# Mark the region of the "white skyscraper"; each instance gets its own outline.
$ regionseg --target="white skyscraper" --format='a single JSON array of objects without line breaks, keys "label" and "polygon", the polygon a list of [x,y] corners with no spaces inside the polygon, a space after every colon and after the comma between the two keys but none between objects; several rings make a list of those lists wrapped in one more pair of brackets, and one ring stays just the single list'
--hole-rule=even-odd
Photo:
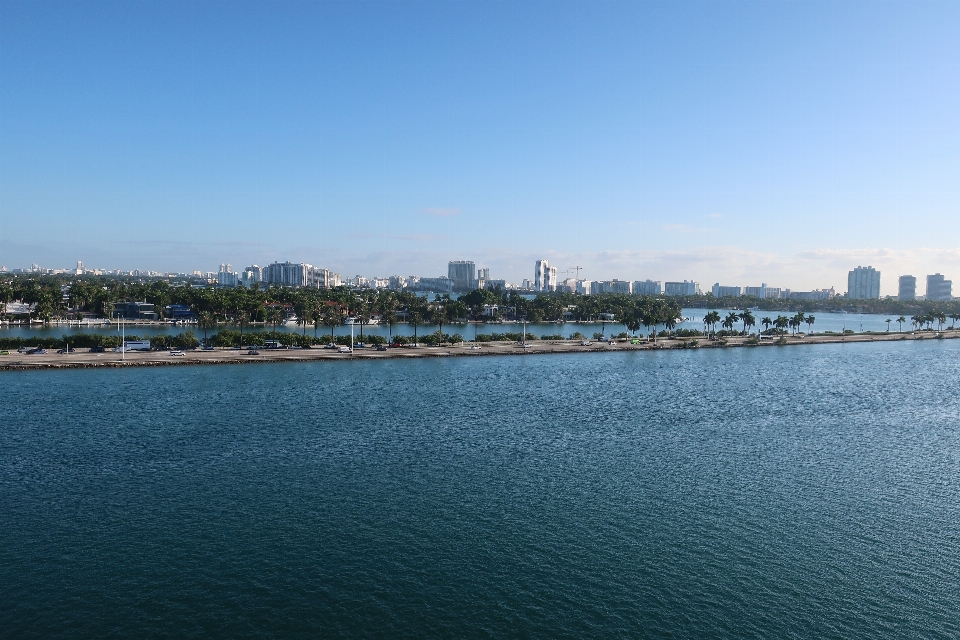
[{"label": "white skyscraper", "polygon": [[848,273],[848,290],[847,297],[851,299],[879,299],[880,295],[880,272],[870,266],[866,267],[859,266]]},{"label": "white skyscraper", "polygon": [[548,260],[536,260],[535,267],[534,290],[543,292],[556,290],[557,284],[557,268],[549,266]]}]

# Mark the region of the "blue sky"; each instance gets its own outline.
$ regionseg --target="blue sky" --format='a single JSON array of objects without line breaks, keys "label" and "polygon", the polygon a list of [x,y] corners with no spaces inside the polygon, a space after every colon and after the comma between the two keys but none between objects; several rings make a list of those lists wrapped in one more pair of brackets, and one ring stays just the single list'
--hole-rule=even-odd
[{"label": "blue sky", "polygon": [[883,294],[895,293],[895,275],[940,272],[960,278],[960,3],[955,2],[717,2],[234,2],[0,3],[0,264],[69,266],[77,260],[106,268],[211,269],[288,259],[306,261],[351,275],[443,275],[449,259],[471,259],[513,282],[532,275],[533,259],[547,256],[563,270],[579,264],[586,278],[698,279],[703,285],[768,283],[793,288],[846,287],[846,270],[869,263],[883,270]]}]

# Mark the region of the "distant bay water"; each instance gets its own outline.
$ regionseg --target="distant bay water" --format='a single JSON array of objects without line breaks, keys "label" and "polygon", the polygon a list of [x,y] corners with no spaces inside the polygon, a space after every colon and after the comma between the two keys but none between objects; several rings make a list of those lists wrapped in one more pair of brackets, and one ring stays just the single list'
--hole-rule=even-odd
[{"label": "distant bay water", "polygon": [[3,402],[0,450],[0,635],[13,638],[188,637],[546,637],[953,638],[960,634],[960,340],[546,356],[432,359],[0,373]]},{"label": "distant bay water", "polygon": [[[813,313],[816,320],[812,327],[802,325],[801,330],[841,332],[846,329],[857,331],[887,331],[889,325],[884,321],[890,318],[889,331],[896,331],[900,328],[895,321],[897,316],[871,314]],[[80,328],[75,325],[6,325],[0,326],[0,336],[19,337],[37,336],[52,337],[82,333],[116,334],[119,330],[115,324]],[[576,331],[590,338],[595,333],[615,334],[626,331],[625,325],[613,322],[579,323],[578,322],[527,324],[527,332],[539,336],[560,334],[567,338]],[[477,334],[519,332],[523,329],[519,323],[444,324],[443,331],[448,334],[459,333],[469,341]],[[200,336],[203,334],[195,325],[127,325],[126,331],[145,337],[160,334],[176,334],[189,329]],[[683,315],[687,320],[678,324],[678,328],[704,330],[703,318],[709,309],[683,309]],[[388,336],[391,330],[385,325],[367,325],[363,327],[364,334]],[[398,323],[392,327],[392,335],[412,336],[415,330],[410,324]],[[775,318],[779,315],[794,315],[790,313],[755,311],[756,325],[753,330],[761,329],[760,320],[765,317]],[[418,336],[434,332],[439,328],[435,325],[420,325],[417,329]],[[302,333],[305,328],[295,325],[280,325],[278,331]],[[335,335],[350,335],[350,325],[335,328]],[[235,325],[220,325],[208,331],[212,334],[223,328],[238,330]],[[244,330],[274,330],[272,325],[258,325]],[[319,336],[330,334],[330,329],[320,325],[316,331]],[[307,325],[306,334],[313,335],[314,325]],[[732,310],[718,309],[723,318]],[[902,324],[906,332],[912,328],[908,321]],[[356,326],[353,331],[359,336],[360,327]],[[736,328],[741,329],[743,324],[737,323]]]}]

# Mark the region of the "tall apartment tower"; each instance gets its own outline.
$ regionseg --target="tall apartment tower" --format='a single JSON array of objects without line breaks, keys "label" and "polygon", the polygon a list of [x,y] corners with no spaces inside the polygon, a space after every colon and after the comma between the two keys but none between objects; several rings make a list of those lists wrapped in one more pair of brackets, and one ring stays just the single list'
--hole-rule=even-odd
[{"label": "tall apartment tower", "polygon": [[904,275],[899,277],[898,286],[898,299],[903,301],[916,299],[916,277],[911,275]]},{"label": "tall apartment tower", "polygon": [[463,292],[470,291],[476,288],[476,269],[474,261],[450,261],[448,264],[448,278],[453,281],[453,290]]},{"label": "tall apartment tower", "polygon": [[534,291],[552,291],[556,290],[557,284],[557,268],[549,266],[548,260],[536,260],[535,267]]},{"label": "tall apartment tower", "polygon": [[876,270],[871,266],[865,267],[859,266],[848,273],[848,284],[847,297],[851,299],[879,299],[880,295],[880,272]]},{"label": "tall apartment tower", "polygon": [[926,300],[941,301],[948,301],[952,300],[952,281],[946,280],[943,275],[938,273],[933,275],[928,275],[926,281]]}]

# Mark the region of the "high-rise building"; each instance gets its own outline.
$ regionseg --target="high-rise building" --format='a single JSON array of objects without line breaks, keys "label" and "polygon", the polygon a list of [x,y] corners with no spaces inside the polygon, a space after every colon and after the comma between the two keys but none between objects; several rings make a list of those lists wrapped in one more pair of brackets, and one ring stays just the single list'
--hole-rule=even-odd
[{"label": "high-rise building", "polygon": [[683,282],[664,282],[664,294],[667,296],[685,296],[700,295],[701,291],[698,283],[684,280]]},{"label": "high-rise building", "polygon": [[916,277],[911,275],[904,275],[899,277],[898,284],[898,299],[902,301],[907,300],[916,300]]},{"label": "high-rise building", "polygon": [[712,292],[713,296],[718,298],[729,297],[740,297],[742,291],[740,286],[723,286],[718,283],[715,283],[712,288]]},{"label": "high-rise building", "polygon": [[282,263],[273,263],[262,269],[262,281],[267,284],[294,287],[318,287],[322,270],[314,267],[310,264],[286,262]]},{"label": "high-rise building", "polygon": [[238,275],[232,271],[232,265],[228,264],[221,264],[217,276],[217,282],[218,286],[229,287],[235,287],[239,284]]},{"label": "high-rise building", "polygon": [[829,300],[836,296],[834,289],[832,287],[829,289],[824,289],[808,291],[786,291],[783,297],[788,299],[809,300]]},{"label": "high-rise building", "polygon": [[952,300],[952,281],[945,279],[943,275],[937,274],[927,276],[926,285],[926,300],[939,301],[947,301]]},{"label": "high-rise building", "polygon": [[880,295],[880,272],[876,270],[871,266],[865,267],[859,266],[848,273],[848,284],[847,297],[851,299],[879,299]]},{"label": "high-rise building", "polygon": [[476,288],[476,269],[474,261],[450,261],[448,264],[448,277],[453,283],[453,287],[454,291],[470,291]]},{"label": "high-rise building", "polygon": [[782,292],[781,288],[769,287],[766,283],[762,283],[760,287],[744,287],[743,292],[743,296],[755,297],[763,299],[780,299]]},{"label": "high-rise building", "polygon": [[648,279],[643,281],[634,281],[632,291],[633,294],[638,295],[661,295],[661,285],[660,281],[653,281]]},{"label": "high-rise building", "polygon": [[556,290],[557,282],[557,268],[549,266],[549,261],[544,259],[536,261],[535,265],[534,290],[543,292]]}]

